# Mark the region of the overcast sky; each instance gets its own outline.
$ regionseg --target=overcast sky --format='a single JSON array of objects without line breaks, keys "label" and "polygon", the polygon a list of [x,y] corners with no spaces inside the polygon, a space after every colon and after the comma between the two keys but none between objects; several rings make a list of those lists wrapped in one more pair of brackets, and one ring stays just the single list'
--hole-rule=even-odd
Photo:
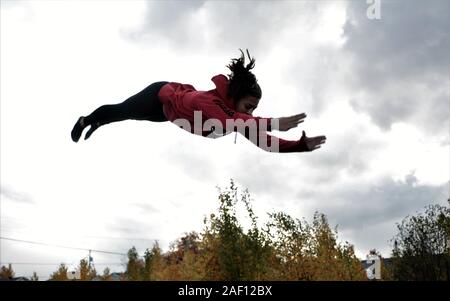
[{"label": "overcast sky", "polygon": [[[449,57],[449,1],[381,1],[380,19],[368,18],[366,1],[38,1],[22,2],[1,0],[1,128],[1,237],[124,253],[134,245],[141,254],[157,239],[164,250],[186,231],[202,231],[204,217],[217,209],[217,186],[226,187],[232,177],[240,188],[248,188],[261,224],[266,220],[266,212],[283,211],[295,217],[311,219],[315,210],[326,214],[332,226],[337,225],[340,239],[354,244],[359,257],[363,258],[374,247],[387,257],[391,249],[389,241],[395,233],[395,223],[431,204],[445,204],[449,196],[450,94]],[[219,73],[227,74],[229,60],[240,55],[239,48],[248,48],[256,60],[255,72],[264,94],[255,115],[266,117],[279,117],[304,112],[309,115],[299,128],[277,135],[297,140],[304,129],[308,135],[327,135],[327,142],[321,149],[312,153],[282,154],[265,153],[240,135],[235,143],[233,135],[214,140],[192,135],[171,124],[130,121],[111,124],[96,131],[88,141],[71,142],[70,132],[77,118],[104,104],[120,102],[156,81],[166,80],[193,84],[199,91],[214,88],[211,77]],[[17,275],[29,276],[36,270],[43,280],[63,262],[73,267],[88,251],[0,240],[1,264],[12,262]],[[107,264],[114,271],[123,271],[124,256],[93,253],[94,263],[100,273]]]}]

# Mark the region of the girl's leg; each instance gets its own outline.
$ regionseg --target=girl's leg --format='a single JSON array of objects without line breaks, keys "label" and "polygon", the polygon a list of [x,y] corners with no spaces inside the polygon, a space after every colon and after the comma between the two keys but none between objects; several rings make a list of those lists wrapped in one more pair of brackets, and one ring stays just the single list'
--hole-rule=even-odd
[{"label": "girl's leg", "polygon": [[158,122],[168,121],[167,120],[163,112],[162,105],[158,98],[158,93],[162,86],[169,82],[157,82],[150,85],[140,92],[121,103],[112,105],[104,105],[96,109],[88,116],[79,118],[72,131],[72,139],[76,142],[78,141],[85,127],[91,126],[90,130],[86,133],[85,139],[88,139],[93,132],[100,126],[113,122],[121,121],[129,119],[136,120],[146,120]]}]

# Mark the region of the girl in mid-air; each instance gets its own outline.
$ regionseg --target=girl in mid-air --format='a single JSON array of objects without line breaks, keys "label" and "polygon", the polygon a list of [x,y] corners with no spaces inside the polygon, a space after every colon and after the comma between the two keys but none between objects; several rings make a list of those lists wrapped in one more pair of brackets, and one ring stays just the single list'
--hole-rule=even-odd
[{"label": "girl in mid-air", "polygon": [[208,91],[197,91],[192,85],[173,82],[162,81],[153,83],[140,92],[121,103],[101,106],[88,115],[79,117],[73,128],[71,135],[73,141],[77,143],[85,128],[90,127],[85,136],[85,140],[89,138],[95,130],[108,123],[126,120],[146,120],[156,122],[171,121],[189,132],[207,137],[215,138],[233,132],[239,132],[256,145],[265,150],[273,152],[301,152],[317,150],[326,140],[326,136],[307,137],[304,130],[299,140],[286,140],[272,136],[266,133],[273,130],[286,131],[299,125],[306,117],[305,113],[279,118],[269,118],[253,117],[253,111],[258,107],[262,94],[261,89],[254,74],[249,71],[255,67],[255,59],[250,57],[248,50],[246,51],[250,61],[246,66],[243,51],[240,58],[233,59],[227,67],[232,71],[228,77],[222,74],[214,76],[212,80],[216,87]]}]

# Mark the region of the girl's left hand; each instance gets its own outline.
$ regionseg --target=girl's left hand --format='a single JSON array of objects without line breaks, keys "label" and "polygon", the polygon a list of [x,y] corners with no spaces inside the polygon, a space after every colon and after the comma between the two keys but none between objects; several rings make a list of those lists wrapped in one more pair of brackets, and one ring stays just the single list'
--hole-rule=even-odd
[{"label": "girl's left hand", "polygon": [[302,136],[300,140],[300,146],[303,150],[304,151],[313,151],[320,148],[322,144],[324,144],[326,140],[326,136],[307,137],[304,130],[303,132],[302,130]]}]

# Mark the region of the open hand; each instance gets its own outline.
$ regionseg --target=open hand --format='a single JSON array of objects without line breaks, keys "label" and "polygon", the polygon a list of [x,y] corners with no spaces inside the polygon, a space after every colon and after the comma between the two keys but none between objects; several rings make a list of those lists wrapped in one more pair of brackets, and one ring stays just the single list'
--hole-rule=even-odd
[{"label": "open hand", "polygon": [[292,128],[294,128],[298,126],[298,124],[302,123],[306,117],[307,116],[304,112],[300,114],[295,115],[288,117],[286,117],[278,118],[278,127],[275,126],[273,129],[281,131],[286,131]]},{"label": "open hand", "polygon": [[301,147],[303,151],[313,151],[320,148],[322,144],[324,144],[326,140],[326,136],[306,137],[305,131],[302,131],[302,136],[300,140],[300,147]]}]

